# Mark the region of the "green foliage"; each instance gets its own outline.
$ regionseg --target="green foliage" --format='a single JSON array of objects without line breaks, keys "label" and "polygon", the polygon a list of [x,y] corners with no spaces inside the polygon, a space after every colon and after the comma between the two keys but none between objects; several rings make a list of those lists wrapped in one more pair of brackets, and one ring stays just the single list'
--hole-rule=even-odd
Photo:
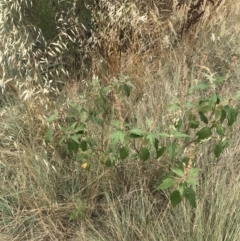
[{"label": "green foliage", "polygon": [[88,208],[88,205],[81,200],[79,199],[77,199],[76,202],[76,208],[69,216],[69,221],[76,221],[80,219],[82,219],[86,216],[86,212]]},{"label": "green foliage", "polygon": [[[188,201],[192,207],[196,208],[196,203],[197,177],[199,170],[196,165],[197,147],[211,141],[215,143],[214,154],[216,158],[219,158],[224,149],[230,146],[231,142],[230,137],[232,125],[235,123],[238,115],[238,109],[229,103],[225,104],[223,97],[215,93],[215,89],[213,85],[206,82],[201,82],[196,86],[190,88],[190,96],[202,91],[210,88],[208,97],[196,99],[193,102],[189,101],[181,102],[166,106],[166,111],[170,112],[172,116],[176,114],[177,118],[170,118],[166,132],[161,132],[161,127],[149,125],[151,130],[145,130],[136,126],[122,122],[119,118],[119,103],[112,109],[110,101],[107,97],[114,89],[113,95],[118,95],[121,102],[130,96],[132,85],[126,77],[122,80],[113,82],[111,86],[101,87],[98,81],[93,82],[93,93],[89,93],[95,97],[91,100],[96,104],[91,108],[83,104],[74,104],[70,105],[67,117],[67,126],[61,126],[61,135],[55,140],[54,131],[50,128],[46,135],[46,144],[52,144],[56,141],[61,148],[69,155],[78,155],[78,159],[82,164],[83,169],[90,171],[98,163],[90,163],[95,158],[103,165],[109,168],[114,167],[118,168],[116,164],[123,160],[126,166],[129,161],[142,161],[144,166],[148,161],[155,161],[157,166],[158,159],[168,165],[169,169],[165,171],[165,176],[154,190],[170,190],[170,201],[173,207],[177,206],[184,198]],[[96,127],[104,138],[100,139],[90,133],[91,125]],[[49,125],[54,124],[55,121],[59,121],[58,115],[54,114],[48,118]],[[106,134],[104,125],[109,125],[110,133]],[[79,212],[73,214],[72,219],[79,215]],[[179,117],[179,109],[181,114]],[[111,119],[108,115],[112,115]]]}]

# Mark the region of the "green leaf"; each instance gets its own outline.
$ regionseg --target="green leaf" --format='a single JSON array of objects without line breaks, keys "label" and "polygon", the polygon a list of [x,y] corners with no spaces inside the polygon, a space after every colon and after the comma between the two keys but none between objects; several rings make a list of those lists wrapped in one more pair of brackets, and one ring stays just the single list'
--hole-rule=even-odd
[{"label": "green leaf", "polygon": [[220,118],[221,114],[221,110],[222,109],[218,108],[214,111],[214,115],[216,120]]},{"label": "green leaf", "polygon": [[211,129],[209,127],[205,127],[203,128],[196,133],[197,137],[198,135],[198,140],[201,140],[209,138],[212,134]]},{"label": "green leaf", "polygon": [[173,172],[178,176],[184,178],[185,176],[183,169],[179,168],[171,168],[172,172]]},{"label": "green leaf", "polygon": [[214,104],[220,103],[220,100],[216,94],[215,94],[209,98],[209,104],[211,107],[212,108],[216,105]]},{"label": "green leaf", "polygon": [[133,138],[139,138],[143,137],[144,133],[141,129],[135,128],[131,130],[130,131],[130,137]]},{"label": "green leaf", "polygon": [[170,143],[167,148],[171,161],[172,159],[172,162],[175,157],[175,153],[177,148],[177,145],[174,143]]},{"label": "green leaf", "polygon": [[167,109],[171,111],[175,111],[179,109],[180,108],[180,104],[179,103],[175,103],[173,104],[167,105]]},{"label": "green leaf", "polygon": [[105,161],[104,165],[105,163],[105,166],[110,167],[114,166],[115,164],[114,160],[112,159],[114,158],[109,158]]},{"label": "green leaf", "polygon": [[51,129],[49,129],[46,134],[45,137],[45,142],[47,146],[50,142],[52,138],[53,134],[53,130]]},{"label": "green leaf", "polygon": [[85,124],[81,124],[75,129],[75,133],[78,134],[83,134],[86,127],[86,125]]},{"label": "green leaf", "polygon": [[73,152],[77,152],[79,147],[79,144],[73,140],[69,140],[67,144],[67,153],[68,151],[71,155]]},{"label": "green leaf", "polygon": [[185,181],[186,183],[190,185],[195,189],[198,184],[196,180],[196,178],[188,177]]},{"label": "green leaf", "polygon": [[190,128],[195,129],[197,129],[200,123],[198,122],[200,121],[193,120],[189,122],[190,124]]},{"label": "green leaf", "polygon": [[170,137],[170,135],[166,133],[159,133],[159,135],[165,138]]},{"label": "green leaf", "polygon": [[171,205],[174,207],[178,205],[181,201],[182,199],[179,191],[177,190],[175,190],[175,191],[171,193],[170,197]]},{"label": "green leaf", "polygon": [[94,146],[94,142],[88,137],[84,138],[86,139],[87,143],[90,147],[93,147]]},{"label": "green leaf", "polygon": [[226,130],[221,124],[218,124],[216,127],[216,132],[220,135],[218,136],[224,137],[225,133],[225,129]]},{"label": "green leaf", "polygon": [[87,141],[86,140],[82,140],[80,143],[80,147],[84,153],[87,149]]},{"label": "green leaf", "polygon": [[183,138],[190,137],[190,136],[182,132],[175,130],[174,129],[171,133],[172,136],[176,138]]},{"label": "green leaf", "polygon": [[198,112],[201,120],[202,121],[206,124],[208,124],[208,120],[206,116],[200,111]]},{"label": "green leaf", "polygon": [[220,140],[220,142],[216,144],[214,151],[214,153],[216,157],[217,159],[223,151],[225,147],[224,146],[222,142]]},{"label": "green leaf", "polygon": [[186,186],[186,183],[180,183],[178,187],[178,190],[180,194],[181,198],[183,197]]},{"label": "green leaf", "polygon": [[131,90],[130,87],[126,84],[124,84],[123,88],[126,95],[128,98],[130,95]]},{"label": "green leaf", "polygon": [[189,108],[193,109],[191,108],[196,108],[197,105],[196,104],[192,102],[187,101],[185,102],[184,102],[183,106],[186,107],[188,108],[186,109],[191,109]]},{"label": "green leaf", "polygon": [[80,134],[74,134],[76,135],[71,135],[71,139],[75,141],[76,143],[80,144],[79,139],[81,136]]},{"label": "green leaf", "polygon": [[196,208],[197,204],[196,206],[196,194],[193,188],[191,187],[186,187],[184,193],[184,197],[189,201],[190,205],[194,208]]},{"label": "green leaf", "polygon": [[214,83],[216,85],[222,84],[226,79],[226,75],[225,77],[220,77],[215,80]]},{"label": "green leaf", "polygon": [[75,130],[75,128],[77,124],[77,122],[75,122],[68,128],[67,129],[68,131],[72,131],[74,128]]},{"label": "green leaf", "polygon": [[49,121],[49,123],[54,121],[58,116],[58,114],[54,114],[50,116],[47,120],[48,123]]},{"label": "green leaf", "polygon": [[113,132],[110,137],[112,140],[114,144],[116,144],[120,142],[123,144],[124,142],[125,137],[125,133],[121,130],[117,130]]},{"label": "green leaf", "polygon": [[149,152],[148,148],[144,147],[142,147],[140,151],[140,158],[143,162],[144,161],[148,160],[150,156],[150,152]]},{"label": "green leaf", "polygon": [[206,82],[199,82],[197,85],[190,88],[190,93],[191,93],[195,90],[205,90],[209,88],[210,86],[211,85]]},{"label": "green leaf", "polygon": [[199,111],[203,113],[206,113],[212,110],[212,107],[209,105],[200,105],[198,108]]},{"label": "green leaf", "polygon": [[103,96],[106,96],[110,91],[111,90],[109,86],[105,86],[107,87],[103,87],[100,92]]},{"label": "green leaf", "polygon": [[232,145],[232,143],[231,139],[228,138],[226,139],[222,142],[224,146],[224,148],[226,148]]},{"label": "green leaf", "polygon": [[165,145],[164,147],[161,148],[157,150],[157,158],[156,156],[157,159],[163,155],[166,149]]},{"label": "green leaf", "polygon": [[120,154],[120,158],[123,160],[127,158],[129,154],[129,149],[127,147],[124,147],[120,148],[119,152]]},{"label": "green leaf", "polygon": [[157,139],[155,134],[151,133],[150,132],[147,136],[147,138],[151,144],[155,149],[157,152],[158,148],[158,146],[159,142],[158,139]]},{"label": "green leaf", "polygon": [[157,190],[162,189],[166,189],[170,188],[174,186],[176,182],[174,178],[170,177],[169,177],[165,179],[164,179],[162,183],[155,189]]},{"label": "green leaf", "polygon": [[[127,81],[125,84],[132,88],[134,88],[134,86],[132,82],[131,81]],[[129,78],[130,77],[126,78],[129,79]]]},{"label": "green leaf", "polygon": [[236,108],[232,108],[228,106],[223,107],[225,108],[225,110],[227,113],[228,126],[232,126],[236,121],[238,114],[238,109]]},{"label": "green leaf", "polygon": [[176,121],[175,125],[174,125],[177,130],[179,131],[181,129],[183,122],[182,118],[181,118],[179,119],[177,120],[179,121]]},{"label": "green leaf", "polygon": [[189,177],[196,178],[199,172],[199,169],[197,168],[190,168],[189,173]]},{"label": "green leaf", "polygon": [[199,101],[199,105],[200,105],[204,106],[202,105],[209,102],[209,99],[200,99]]},{"label": "green leaf", "polygon": [[223,109],[221,112],[220,122],[223,123],[223,122],[227,116],[227,114],[225,110]]},{"label": "green leaf", "polygon": [[73,211],[69,216],[69,220],[67,221],[76,221],[78,219],[79,215],[80,212],[77,210]]}]

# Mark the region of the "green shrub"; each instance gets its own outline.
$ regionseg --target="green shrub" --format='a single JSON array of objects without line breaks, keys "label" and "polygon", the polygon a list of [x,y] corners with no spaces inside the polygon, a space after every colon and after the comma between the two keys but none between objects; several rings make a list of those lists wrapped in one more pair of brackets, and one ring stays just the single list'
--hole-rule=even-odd
[{"label": "green shrub", "polygon": [[[168,114],[168,121],[167,119],[168,130],[162,131],[162,127],[156,125],[157,120],[149,123],[148,130],[144,130],[130,123],[126,123],[122,114],[122,105],[124,98],[129,98],[133,85],[126,79],[113,81],[111,85],[104,87],[100,87],[99,81],[95,81],[93,92],[85,95],[84,101],[93,98],[94,105],[90,108],[85,104],[77,103],[69,105],[68,113],[66,117],[63,121],[57,113],[48,118],[48,122],[53,123],[58,120],[61,128],[60,135],[54,137],[54,131],[50,128],[46,136],[46,142],[47,144],[56,142],[63,151],[69,155],[75,155],[77,160],[82,163],[82,168],[89,170],[100,163],[92,163],[91,160],[96,159],[103,165],[107,167],[115,167],[118,171],[118,164],[124,161],[124,165],[128,165],[128,161],[140,161],[146,164],[150,160],[165,162],[168,167],[165,171],[165,177],[155,189],[158,190],[171,189],[170,199],[173,206],[179,204],[184,197],[190,202],[191,206],[196,207],[196,195],[198,168],[196,161],[196,156],[200,151],[200,146],[209,143],[214,145],[214,154],[217,159],[225,149],[231,145],[231,133],[238,114],[238,109],[234,106],[235,102],[239,97],[239,93],[231,100],[225,100],[221,94],[220,87],[224,88],[225,78],[214,78],[205,74],[204,81],[197,80],[197,84],[188,89],[184,87],[185,91],[182,95],[180,99],[169,105],[162,107],[167,110]],[[100,138],[91,134],[90,128],[94,126],[99,128],[98,132],[106,138]],[[111,125],[111,134],[105,132],[104,125]],[[154,173],[152,177],[149,177],[149,184],[158,173]]]}]

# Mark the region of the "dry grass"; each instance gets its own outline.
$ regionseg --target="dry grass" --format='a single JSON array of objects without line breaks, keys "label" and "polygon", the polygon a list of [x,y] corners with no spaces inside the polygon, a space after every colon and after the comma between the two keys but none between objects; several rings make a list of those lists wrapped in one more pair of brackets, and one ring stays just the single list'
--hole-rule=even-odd
[{"label": "dry grass", "polygon": [[[93,7],[98,29],[84,47],[79,47],[78,54],[86,50],[87,57],[78,61],[72,60],[67,45],[71,42],[62,28],[57,37],[50,43],[46,43],[41,31],[23,21],[24,16],[20,9],[21,1],[0,0],[1,9],[0,82],[2,91],[0,95],[0,171],[2,178],[0,189],[0,240],[117,240],[150,240],[190,240],[211,240],[238,241],[240,236],[240,210],[238,202],[240,198],[239,133],[239,120],[236,125],[233,137],[233,146],[225,151],[217,163],[209,147],[204,146],[197,161],[202,173],[199,175],[198,206],[196,210],[191,209],[187,203],[183,203],[175,209],[171,208],[163,193],[152,193],[148,186],[149,181],[157,167],[165,166],[152,160],[146,166],[133,161],[121,166],[121,174],[114,169],[108,169],[99,163],[98,156],[93,154],[91,159],[92,167],[89,172],[84,171],[76,158],[64,155],[57,144],[45,145],[44,138],[49,125],[47,118],[56,111],[65,115],[70,102],[83,103],[87,106],[93,106],[92,98],[83,99],[95,94],[90,81],[97,76],[105,86],[121,75],[128,75],[136,87],[131,98],[122,103],[122,112],[139,127],[146,129],[147,119],[155,121],[161,130],[166,129],[166,114],[161,107],[171,102],[177,97],[181,97],[185,80],[190,85],[205,72],[221,76],[227,74],[231,66],[233,55],[237,58],[224,86],[223,94],[230,98],[239,87],[239,18],[240,4],[235,1],[217,1],[214,7],[208,0],[198,9],[199,13],[205,11],[195,23],[191,16],[187,19],[188,12],[187,6],[170,6],[166,0],[162,5],[155,1],[132,1],[124,6],[118,0],[115,7],[108,1],[101,1],[100,10],[104,11],[108,26],[99,20],[103,14]],[[91,134],[102,140],[102,132],[106,141],[112,128],[106,123],[101,131],[93,125]],[[79,21],[72,19],[66,24],[73,27],[75,36],[84,36],[82,27],[78,32]],[[69,221],[70,214],[78,210],[81,217],[75,221]],[[36,35],[42,45],[36,47]],[[54,128],[58,131],[60,122],[56,122]],[[189,0],[187,5],[191,7],[194,1]],[[32,1],[22,1],[25,6]],[[66,68],[66,62],[71,69]],[[160,112],[161,118],[157,118]]]}]

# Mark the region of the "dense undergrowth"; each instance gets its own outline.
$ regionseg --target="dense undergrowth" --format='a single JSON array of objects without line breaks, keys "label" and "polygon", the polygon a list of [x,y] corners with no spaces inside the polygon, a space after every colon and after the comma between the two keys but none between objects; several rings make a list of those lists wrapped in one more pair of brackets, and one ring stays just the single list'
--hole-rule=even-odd
[{"label": "dense undergrowth", "polygon": [[213,1],[154,1],[133,0],[129,1],[86,1],[74,0],[68,1],[0,0],[1,9],[0,34],[1,89],[0,102],[0,169],[2,178],[0,196],[0,240],[190,240],[238,240],[240,235],[240,210],[238,202],[240,193],[239,126],[238,112],[239,106],[239,17],[240,5],[235,1],[227,2],[223,0]]}]

